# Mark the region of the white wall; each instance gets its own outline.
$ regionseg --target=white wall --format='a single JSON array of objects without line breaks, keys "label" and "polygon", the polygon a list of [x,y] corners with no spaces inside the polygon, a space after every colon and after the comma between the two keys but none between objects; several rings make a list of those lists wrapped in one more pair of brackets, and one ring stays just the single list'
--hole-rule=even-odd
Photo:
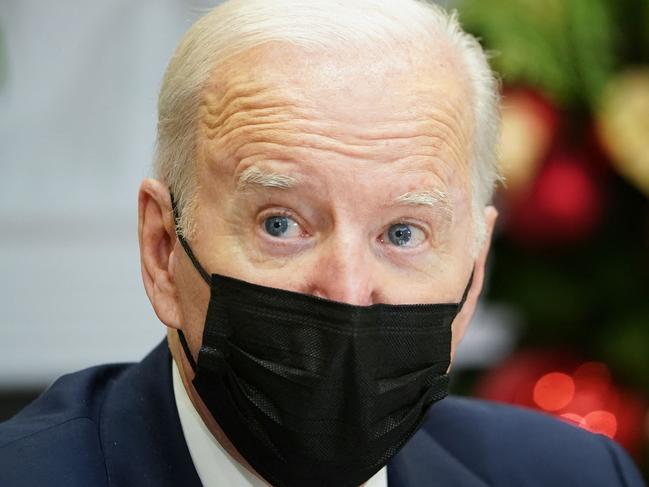
[{"label": "white wall", "polygon": [[0,30],[6,59],[6,77],[0,88],[0,387],[43,386],[62,373],[98,363],[139,359],[163,337],[164,331],[151,309],[140,280],[136,227],[136,198],[139,181],[150,173],[154,140],[156,96],[164,68],[180,36],[209,3],[198,0],[104,0],[100,2],[83,0],[0,0]]}]

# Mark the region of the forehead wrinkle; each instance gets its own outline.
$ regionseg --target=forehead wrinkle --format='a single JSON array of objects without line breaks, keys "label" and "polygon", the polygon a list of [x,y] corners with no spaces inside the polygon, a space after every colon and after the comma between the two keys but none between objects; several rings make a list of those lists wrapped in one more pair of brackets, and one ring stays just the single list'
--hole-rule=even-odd
[{"label": "forehead wrinkle", "polygon": [[[451,133],[455,135],[458,143],[468,149],[470,145],[473,133],[473,124],[472,117],[467,112],[467,105],[459,100],[445,99],[440,102],[450,111],[446,113],[442,110],[437,110],[441,115],[438,120],[440,124],[444,124]],[[457,125],[457,130],[452,129],[454,124]],[[443,115],[447,115],[446,119]]]},{"label": "forehead wrinkle", "polygon": [[[298,90],[289,91],[267,83],[245,81],[245,76],[240,75],[229,78],[225,77],[224,87],[205,94],[202,107],[203,134],[210,144],[217,143],[231,155],[248,153],[252,147],[270,144],[334,152],[360,159],[389,159],[389,151],[398,152],[399,146],[411,143],[410,150],[422,156],[433,157],[446,149],[456,164],[466,165],[468,131],[462,123],[465,105],[454,97],[437,97],[433,101],[430,89],[426,90],[420,84],[415,91],[418,104],[412,104],[410,109],[399,110],[403,118],[372,123],[369,127],[327,119],[321,111],[316,110]],[[420,108],[423,96],[429,99],[428,108],[423,114]],[[404,122],[405,117],[413,117]]]},{"label": "forehead wrinkle", "polygon": [[[329,103],[322,104],[323,99],[302,86],[290,87],[291,80],[257,81],[236,72],[224,77],[221,71],[221,83],[214,82],[211,89],[205,92],[201,108],[204,113],[204,122],[212,129],[225,125],[228,118],[245,113],[280,113],[284,109],[287,115],[295,118],[314,119],[319,117],[323,120],[336,120],[316,108],[319,103],[325,111],[329,109]],[[418,82],[407,94],[399,90],[398,96],[408,96],[400,106],[395,119],[378,122],[372,121],[372,125],[379,125],[379,131],[392,125],[403,123],[404,119],[411,119],[404,123],[438,120],[441,124],[452,125],[455,121],[458,129],[463,127],[460,122],[464,119],[466,105],[459,94],[446,90],[442,93],[428,85]],[[358,122],[347,123],[346,133],[361,128]],[[367,138],[382,137],[380,133],[374,136],[371,131]],[[316,91],[321,87],[316,85],[312,88]]]},{"label": "forehead wrinkle", "polygon": [[262,117],[247,120],[239,126],[218,131],[219,135],[215,142],[233,156],[237,158],[247,157],[251,152],[269,144],[277,147],[281,146],[335,152],[354,158],[390,159],[393,154],[404,157],[404,155],[441,156],[447,147],[457,164],[464,161],[458,139],[446,124],[438,124],[428,119],[418,122],[385,122],[373,128],[363,130],[352,126],[306,119],[296,119],[277,121],[272,117]]},{"label": "forehead wrinkle", "polygon": [[[334,153],[356,160],[373,160],[379,162],[391,163],[406,157],[416,157],[442,160],[446,165],[450,164],[439,154],[440,138],[432,138],[425,144],[419,144],[416,151],[409,151],[407,155],[391,147],[387,153],[384,145],[371,146],[366,144],[360,145],[344,144],[334,139],[311,135],[302,135],[296,136],[295,132],[273,130],[267,134],[263,131],[257,132],[254,141],[241,144],[231,144],[226,147],[226,151],[238,160],[257,155],[270,154],[286,155],[287,150],[293,150],[297,153],[304,151],[320,152],[326,155]],[[315,156],[303,153],[303,157],[313,157]]]},{"label": "forehead wrinkle", "polygon": [[271,117],[277,120],[288,120],[300,116],[299,102],[287,99],[278,92],[258,88],[256,93],[246,92],[238,95],[234,95],[224,100],[209,94],[205,96],[201,107],[202,111],[201,122],[206,132],[207,138],[215,138],[232,126],[236,127],[245,124],[249,117]]},{"label": "forehead wrinkle", "polygon": [[287,103],[279,104],[266,103],[263,107],[256,106],[242,107],[240,111],[223,114],[217,118],[204,117],[208,138],[212,139],[237,136],[236,132],[244,132],[250,128],[255,131],[264,128],[281,130],[283,126],[287,131],[291,129],[298,133],[311,133],[352,145],[362,146],[366,142],[397,140],[429,135],[428,132],[438,132],[447,139],[450,145],[460,145],[466,142],[466,130],[455,130],[456,123],[453,116],[447,114],[442,110],[432,110],[425,116],[419,116],[410,120],[391,120],[371,123],[370,127],[360,127],[356,124],[328,120],[324,115],[313,110],[300,108],[297,103]]},{"label": "forehead wrinkle", "polygon": [[467,123],[466,112],[466,105],[453,98],[439,98],[435,100],[439,107],[431,108],[426,112],[427,120],[430,125],[438,134],[450,151],[455,161],[466,166],[468,162],[467,158],[471,149],[470,142],[472,134],[472,123]]},{"label": "forehead wrinkle", "polygon": [[242,110],[234,111],[216,116],[207,115],[202,118],[202,122],[208,139],[213,139],[219,138],[233,130],[256,120],[269,120],[269,122],[275,122],[290,121],[295,118],[295,110],[289,105],[269,105],[268,106],[251,108],[244,111]]},{"label": "forehead wrinkle", "polygon": [[252,78],[247,71],[239,72],[230,70],[229,72],[215,72],[216,80],[205,90],[202,101],[206,112],[214,116],[227,112],[229,107],[235,111],[239,109],[238,104],[245,106],[246,100],[267,100],[282,100],[289,104],[300,103],[304,105],[308,105],[308,100],[301,97],[295,90],[289,91],[286,86],[271,82]]}]

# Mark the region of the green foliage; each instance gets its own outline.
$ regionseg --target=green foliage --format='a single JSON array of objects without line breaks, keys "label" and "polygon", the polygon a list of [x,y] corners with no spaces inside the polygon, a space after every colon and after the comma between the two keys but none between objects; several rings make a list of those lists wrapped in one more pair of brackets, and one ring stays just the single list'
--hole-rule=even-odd
[{"label": "green foliage", "polygon": [[603,348],[602,353],[608,363],[614,365],[619,374],[623,375],[629,383],[637,385],[646,385],[649,368],[649,354],[648,350],[649,338],[649,327],[646,322],[649,315],[649,309],[643,310],[636,310],[630,315],[623,315],[607,329],[607,333],[602,337]]},{"label": "green foliage", "polygon": [[459,7],[464,27],[481,38],[488,49],[497,53],[492,62],[508,84],[523,84],[541,89],[562,105],[582,105],[591,106],[597,100],[604,85],[615,70],[617,42],[620,37],[613,19],[610,0],[494,0],[487,2],[483,0],[462,0]]}]

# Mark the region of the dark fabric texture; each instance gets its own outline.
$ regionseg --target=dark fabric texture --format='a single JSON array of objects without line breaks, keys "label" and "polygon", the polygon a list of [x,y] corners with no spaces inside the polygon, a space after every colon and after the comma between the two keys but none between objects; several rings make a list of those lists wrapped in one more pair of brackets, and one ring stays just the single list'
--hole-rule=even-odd
[{"label": "dark fabric texture", "polygon": [[215,273],[211,278],[211,296],[193,384],[219,425],[255,470],[276,487],[298,487],[357,486],[378,471],[420,427],[430,405],[447,396],[451,345],[451,324],[463,303],[356,306],[289,291],[257,285]]},{"label": "dark fabric texture", "polygon": [[201,486],[185,443],[174,400],[171,378],[171,358],[165,341],[139,364],[123,364],[95,367],[61,377],[44,394],[7,422],[0,424],[0,487],[32,487],[59,486],[64,487],[187,486]]},{"label": "dark fabric texture", "polygon": [[[164,341],[140,363],[96,367],[62,377],[34,402],[10,420],[0,425],[0,487],[174,486],[192,487],[201,486],[183,436],[173,396],[170,354]],[[388,464],[388,487],[450,486],[538,486],[639,487],[644,485],[637,470],[628,457],[614,442],[530,411],[473,400],[449,397],[432,406],[427,420],[423,426]]]}]

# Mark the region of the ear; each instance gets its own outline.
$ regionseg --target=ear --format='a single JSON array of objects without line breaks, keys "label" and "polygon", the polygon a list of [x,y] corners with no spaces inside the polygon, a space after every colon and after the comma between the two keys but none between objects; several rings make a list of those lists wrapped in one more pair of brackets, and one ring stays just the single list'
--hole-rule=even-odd
[{"label": "ear", "polygon": [[484,209],[485,226],[486,233],[483,244],[475,261],[473,278],[470,290],[462,309],[455,320],[453,330],[453,339],[454,349],[462,339],[474,314],[479,297],[483,287],[486,263],[488,256],[495,224],[498,214],[497,210],[493,206],[489,206]]},{"label": "ear", "polygon": [[138,197],[138,230],[142,276],[146,292],[157,316],[165,325],[171,328],[179,328],[181,314],[179,301],[172,268],[172,256],[176,241],[175,224],[172,213],[170,196],[168,188],[160,181],[152,179],[146,179],[141,184]]}]

